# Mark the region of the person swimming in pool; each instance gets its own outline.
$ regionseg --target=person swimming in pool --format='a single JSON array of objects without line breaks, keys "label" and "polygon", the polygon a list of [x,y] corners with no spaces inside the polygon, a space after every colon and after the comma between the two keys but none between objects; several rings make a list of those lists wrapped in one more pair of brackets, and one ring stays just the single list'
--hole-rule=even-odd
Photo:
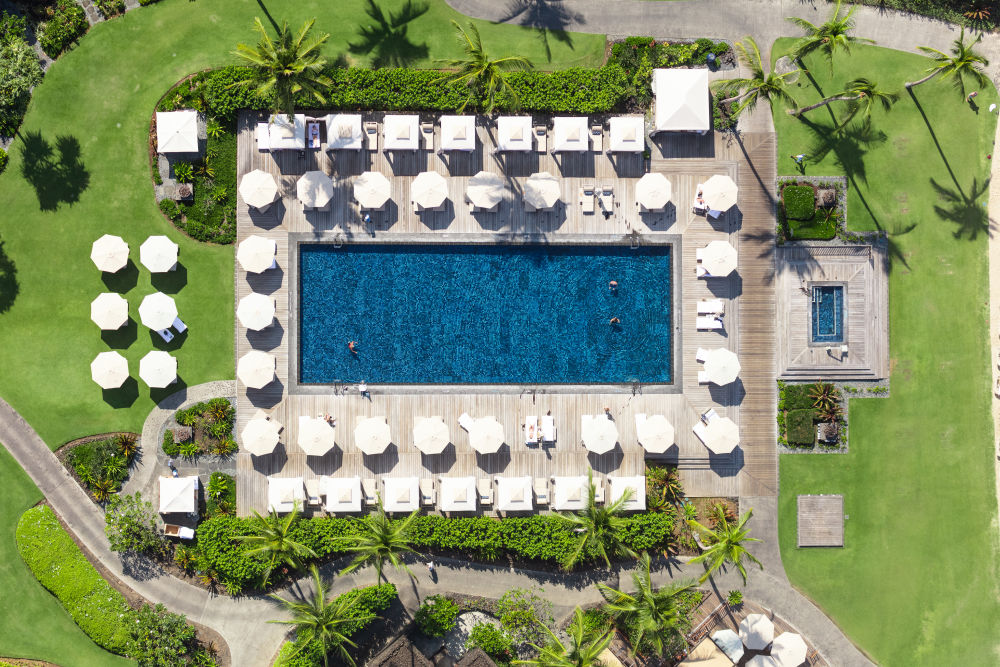
[{"label": "person swimming in pool", "polygon": [[613,326],[618,325],[620,324],[620,320],[617,316],[610,318],[609,324]]},{"label": "person swimming in pool", "polygon": [[358,354],[357,347],[357,342],[352,340],[353,341],[349,341],[348,346],[349,349],[352,354],[356,355]]},{"label": "person swimming in pool", "polygon": [[618,282],[612,279],[609,283],[609,290],[613,293],[617,293],[618,289]]}]

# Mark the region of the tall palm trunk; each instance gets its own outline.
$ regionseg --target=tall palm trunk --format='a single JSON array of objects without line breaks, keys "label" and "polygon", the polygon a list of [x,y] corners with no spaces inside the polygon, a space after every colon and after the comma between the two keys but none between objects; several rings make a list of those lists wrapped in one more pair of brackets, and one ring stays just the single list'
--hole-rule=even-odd
[{"label": "tall palm trunk", "polygon": [[832,97],[826,98],[817,103],[796,109],[790,109],[786,111],[791,115],[798,116],[804,113],[820,107],[825,106],[837,101],[851,101],[860,99],[860,96],[834,96]]},{"label": "tall palm trunk", "polygon": [[916,81],[912,82],[908,82],[904,84],[907,89],[909,89],[913,87],[924,83],[930,80],[941,73],[942,73],[943,69],[937,69],[925,77]]}]

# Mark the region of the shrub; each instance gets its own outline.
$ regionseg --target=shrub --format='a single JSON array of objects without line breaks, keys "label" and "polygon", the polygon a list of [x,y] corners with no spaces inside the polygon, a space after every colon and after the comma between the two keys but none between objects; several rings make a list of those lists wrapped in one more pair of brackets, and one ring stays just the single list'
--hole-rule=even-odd
[{"label": "shrub", "polygon": [[105,531],[113,551],[121,552],[154,553],[163,551],[165,542],[157,527],[156,515],[150,502],[142,500],[141,493],[137,492],[133,495],[114,496],[106,512],[106,524]]},{"label": "shrub", "polygon": [[231,514],[234,510],[236,502],[236,486],[235,479],[231,476],[221,472],[214,472],[210,477],[206,490],[206,504],[207,516],[211,517],[220,514]]},{"label": "shrub", "polygon": [[787,185],[782,190],[782,200],[786,217],[791,220],[812,221],[815,215],[815,195],[814,190],[811,186]]},{"label": "shrub", "polygon": [[179,162],[174,164],[174,174],[177,181],[181,183],[190,183],[194,176],[194,170],[191,164],[184,162]]},{"label": "shrub", "polygon": [[172,430],[168,429],[164,432],[162,448],[165,454],[169,457],[176,457],[180,455],[180,445],[174,441],[174,434]]},{"label": "shrub", "polygon": [[179,228],[182,228],[181,224],[183,219],[183,213],[181,209],[175,201],[171,199],[163,199],[158,204],[159,208],[164,215]]},{"label": "shrub", "polygon": [[810,408],[814,405],[809,393],[812,385],[804,384],[787,384],[782,387],[780,394],[779,410],[785,410],[789,411],[793,410]]},{"label": "shrub", "polygon": [[480,623],[473,627],[466,642],[466,648],[480,648],[500,666],[509,665],[514,656],[514,645],[512,640],[503,629],[488,623]]},{"label": "shrub", "polygon": [[129,467],[135,451],[130,455],[123,452],[118,436],[95,440],[78,444],[71,449],[67,457],[67,461],[87,488],[96,494],[99,500],[103,500],[103,493],[97,494],[98,489],[117,490],[128,476]]},{"label": "shrub", "polygon": [[[0,37],[0,134],[12,136],[19,127],[29,100],[32,87],[40,83],[43,77],[42,68],[36,53],[22,38]],[[5,28],[0,24],[0,31]]]},{"label": "shrub", "polygon": [[786,420],[786,431],[788,443],[795,445],[812,445],[815,440],[815,432],[813,424],[815,414],[813,408],[805,409],[792,410],[787,413]]},{"label": "shrub", "polygon": [[531,591],[523,589],[512,589],[504,594],[498,602],[497,611],[502,627],[514,641],[522,643],[540,642],[544,639],[544,633],[540,627],[552,625],[551,603]]},{"label": "shrub", "polygon": [[109,19],[119,15],[125,12],[125,0],[94,0],[94,2],[104,16],[104,17]]},{"label": "shrub", "polygon": [[193,652],[195,641],[195,629],[187,623],[185,616],[169,612],[162,604],[150,605],[145,603],[134,615],[134,622],[129,624],[130,640],[126,655],[136,660],[140,667],[185,667],[190,664],[186,657]]},{"label": "shrub", "polygon": [[737,607],[743,603],[743,593],[739,590],[730,590],[727,595],[726,600],[727,605],[731,607]]},{"label": "shrub", "polygon": [[6,167],[8,162],[8,157],[7,153],[4,149],[0,148],[0,174],[2,174]]},{"label": "shrub", "polygon": [[75,41],[88,31],[89,25],[83,8],[73,0],[58,0],[56,6],[42,28],[39,42],[44,52],[51,58],[56,58],[68,48]]},{"label": "shrub", "polygon": [[180,444],[178,448],[181,456],[185,458],[193,458],[199,455],[202,451],[201,445],[197,442],[193,441],[188,441]]},{"label": "shrub", "polygon": [[462,608],[450,598],[440,595],[433,595],[425,598],[415,615],[415,621],[421,632],[430,637],[442,637],[455,626],[457,616]]},{"label": "shrub", "polygon": [[13,41],[22,41],[26,38],[27,30],[27,21],[25,17],[13,14],[0,10],[0,42],[7,43]]},{"label": "shrub", "polygon": [[602,607],[597,607],[585,611],[583,617],[584,628],[586,633],[591,636],[601,636],[613,627],[613,617]]}]

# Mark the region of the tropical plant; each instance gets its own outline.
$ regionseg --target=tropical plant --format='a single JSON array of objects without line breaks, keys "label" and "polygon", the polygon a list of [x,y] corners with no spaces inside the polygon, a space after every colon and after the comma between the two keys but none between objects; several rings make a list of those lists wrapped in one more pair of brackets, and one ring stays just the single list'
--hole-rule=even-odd
[{"label": "tropical plant", "polygon": [[124,456],[118,455],[110,457],[103,462],[103,471],[107,478],[111,480],[121,479],[125,474],[127,470],[127,464]]},{"label": "tropical plant", "polygon": [[179,567],[186,572],[190,572],[195,566],[197,554],[194,549],[185,545],[178,545],[174,552],[174,562]]},{"label": "tropical plant", "polygon": [[233,85],[253,86],[257,95],[264,99],[273,99],[272,110],[276,113],[283,113],[290,118],[294,115],[296,94],[305,91],[321,103],[325,103],[326,99],[321,90],[332,82],[321,72],[327,61],[321,54],[321,47],[329,38],[329,33],[314,37],[310,34],[316,19],[306,21],[295,35],[284,21],[277,30],[276,38],[272,40],[259,17],[255,17],[254,28],[259,35],[257,46],[239,43],[233,54],[251,66],[252,77]]},{"label": "tropical plant", "polygon": [[206,133],[208,138],[217,139],[223,135],[223,126],[218,120],[214,118],[207,119],[206,128]]},{"label": "tropical plant", "polygon": [[115,493],[116,489],[114,482],[107,478],[100,478],[102,479],[90,480],[89,483],[94,499],[101,503],[105,502]]},{"label": "tropical plant", "polygon": [[744,542],[757,542],[761,540],[747,536],[749,532],[745,526],[753,513],[752,508],[735,522],[726,521],[724,510],[717,504],[713,509],[717,519],[715,530],[710,529],[696,521],[689,522],[692,529],[700,532],[703,541],[707,543],[707,549],[690,561],[694,564],[707,562],[708,566],[698,583],[703,582],[724,564],[729,563],[735,566],[740,573],[745,583],[747,578],[744,559],[756,564],[763,570],[763,564],[746,549]]},{"label": "tropical plant", "polygon": [[185,616],[170,612],[161,604],[151,605],[145,604],[134,614],[135,622],[128,625],[130,640],[126,654],[138,662],[141,667],[151,666],[174,667],[188,664],[180,657],[187,654],[193,647],[196,635],[195,628],[187,623]]},{"label": "tropical plant", "polygon": [[480,98],[485,102],[483,112],[490,113],[494,110],[498,93],[505,93],[511,102],[511,109],[516,110],[520,105],[519,95],[506,78],[508,72],[530,70],[533,66],[529,60],[521,56],[509,56],[497,59],[491,59],[484,49],[478,29],[471,21],[466,31],[457,21],[451,20],[465,53],[464,57],[446,61],[448,66],[459,70],[446,76],[444,80],[453,85],[464,85],[468,91],[468,96],[458,109],[461,113],[470,102]]},{"label": "tropical plant", "polygon": [[567,571],[592,553],[596,553],[604,562],[607,567],[611,566],[609,555],[635,557],[637,553],[624,544],[621,533],[624,526],[624,520],[621,515],[632,496],[631,490],[627,489],[620,499],[607,505],[598,505],[595,501],[595,488],[592,471],[588,475],[587,505],[583,510],[573,513],[560,513],[556,515],[577,533],[574,549],[563,558],[562,567]]},{"label": "tropical plant", "polygon": [[213,398],[207,402],[207,408],[205,412],[216,422],[229,422],[233,415],[233,409],[231,403],[226,398]]},{"label": "tropical plant", "polygon": [[499,667],[503,667],[510,664],[510,660],[514,655],[514,644],[513,640],[502,627],[498,627],[488,622],[483,622],[475,625],[470,632],[466,644],[466,648],[470,649],[478,647],[490,657]]},{"label": "tropical plant", "polygon": [[342,570],[341,574],[349,573],[366,564],[374,564],[378,583],[383,579],[383,565],[388,561],[396,570],[403,569],[415,580],[415,576],[402,559],[404,553],[417,553],[411,546],[410,531],[420,510],[415,510],[404,519],[394,522],[385,512],[380,496],[377,503],[377,512],[364,518],[357,533],[341,539],[341,544],[349,551],[355,553],[354,560]]},{"label": "tropical plant", "polygon": [[839,396],[833,384],[817,382],[809,387],[809,396],[812,400],[812,404],[814,408],[826,408],[835,403],[839,400]]},{"label": "tropical plant", "polygon": [[815,413],[817,418],[821,421],[832,422],[838,421],[843,416],[843,411],[839,403],[833,403],[821,408],[817,408]]},{"label": "tropical plant", "polygon": [[177,181],[181,183],[188,183],[192,181],[194,177],[194,170],[191,164],[186,162],[178,162],[173,165],[174,169],[174,174]]},{"label": "tropical plant", "polygon": [[811,110],[837,102],[847,102],[847,111],[838,124],[838,129],[843,128],[860,114],[865,123],[870,122],[872,109],[879,107],[888,113],[899,98],[898,93],[886,91],[880,88],[876,82],[862,77],[852,80],[846,84],[845,89],[836,95],[825,98],[817,103],[796,109],[790,109],[788,113],[798,116]]},{"label": "tropical plant", "polygon": [[930,47],[923,46],[917,47],[932,58],[934,63],[927,71],[928,75],[916,81],[904,83],[907,90],[926,82],[940,75],[952,79],[953,84],[964,98],[966,95],[966,81],[970,80],[980,87],[986,87],[990,85],[990,81],[983,70],[989,63],[987,58],[973,49],[982,39],[982,34],[978,35],[975,40],[967,44],[964,39],[964,27],[959,36],[953,43],[950,55]]},{"label": "tropical plant", "polygon": [[442,637],[455,626],[457,616],[461,611],[461,607],[451,598],[441,595],[432,595],[424,599],[414,616],[415,623],[422,633],[430,637]]},{"label": "tropical plant", "polygon": [[680,502],[684,496],[683,486],[677,468],[672,466],[648,466],[646,470],[647,504],[658,506],[658,508]]},{"label": "tropical plant", "polygon": [[130,433],[121,433],[116,436],[115,441],[120,453],[126,457],[126,459],[130,459],[137,453],[139,446],[136,434]]},{"label": "tropical plant", "polygon": [[547,626],[542,627],[549,639],[544,646],[532,645],[538,654],[535,658],[527,660],[518,660],[513,664],[532,665],[539,667],[594,667],[600,665],[599,656],[610,644],[614,632],[611,628],[603,632],[594,629],[586,623],[582,610],[576,606],[573,620],[567,630],[568,644],[564,644]]},{"label": "tropical plant", "polygon": [[787,79],[798,73],[798,69],[779,74],[772,69],[766,71],[758,46],[752,37],[746,37],[744,41],[735,43],[739,59],[750,71],[749,77],[722,80],[714,83],[714,89],[718,94],[730,96],[719,101],[720,105],[733,105],[731,113],[738,114],[745,110],[752,111],[759,100],[764,100],[771,104],[776,100],[781,101],[792,107],[797,105],[787,89]]},{"label": "tropical plant", "polygon": [[709,523],[713,531],[717,528],[720,522],[731,522],[735,521],[735,513],[728,503],[721,501],[717,501],[711,505],[709,513]]},{"label": "tropical plant", "polygon": [[511,589],[502,596],[497,603],[496,613],[503,628],[512,639],[520,643],[529,643],[545,639],[538,629],[540,625],[548,626],[552,624],[553,618],[551,610],[553,604],[537,593],[528,589]]},{"label": "tropical plant", "polygon": [[726,598],[726,604],[730,607],[734,608],[740,606],[743,602],[743,595],[742,591],[734,589],[729,591]]},{"label": "tropical plant", "polygon": [[264,557],[267,563],[264,575],[266,581],[277,564],[282,563],[294,569],[299,567],[303,558],[315,558],[316,554],[312,549],[292,539],[292,532],[299,515],[299,507],[296,502],[292,511],[286,517],[281,517],[273,510],[265,517],[255,510],[251,525],[251,533],[236,537],[238,540],[252,546],[246,555],[259,555]]},{"label": "tropical plant", "polygon": [[807,55],[816,51],[822,52],[828,60],[832,73],[833,67],[833,57],[836,51],[841,50],[848,54],[852,45],[859,43],[874,43],[873,40],[855,37],[849,33],[854,29],[855,25],[853,15],[858,7],[852,6],[845,14],[841,14],[841,0],[838,0],[832,13],[826,22],[816,25],[804,19],[790,16],[788,20],[805,31],[806,35],[797,42],[793,48],[791,56],[800,62]]},{"label": "tropical plant", "polygon": [[963,14],[967,18],[974,23],[981,23],[987,21],[990,16],[990,8],[987,0],[975,0]]},{"label": "tropical plant", "polygon": [[182,457],[189,458],[193,458],[199,455],[202,452],[200,443],[192,440],[184,442],[179,445],[179,453]]}]

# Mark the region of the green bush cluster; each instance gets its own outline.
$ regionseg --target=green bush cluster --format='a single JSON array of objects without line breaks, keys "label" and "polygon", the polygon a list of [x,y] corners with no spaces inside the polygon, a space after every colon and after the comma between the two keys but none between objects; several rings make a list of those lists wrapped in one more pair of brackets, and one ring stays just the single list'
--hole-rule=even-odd
[{"label": "green bush cluster", "polygon": [[75,41],[87,32],[89,25],[83,8],[73,0],[59,0],[50,16],[42,27],[39,42],[44,52],[51,58],[56,58],[67,49]]},{"label": "green bush cluster", "polygon": [[6,43],[10,41],[24,40],[26,36],[27,26],[27,21],[25,17],[13,14],[0,10],[0,42]]},{"label": "green bush cluster", "polygon": [[779,410],[786,411],[811,408],[813,407],[813,400],[810,395],[813,384],[786,384],[782,383],[780,386],[779,399]]},{"label": "green bush cluster", "polygon": [[161,202],[161,209],[176,227],[198,241],[228,244],[235,240],[237,187],[236,168],[237,138],[233,127],[226,126],[215,136],[210,136],[207,141],[205,158],[189,166],[194,194],[193,201],[176,203],[166,211]]},{"label": "green bush cluster", "polygon": [[442,637],[455,626],[457,617],[461,611],[461,607],[451,598],[441,595],[433,595],[425,598],[415,614],[415,623],[422,633],[431,637]]},{"label": "green bush cluster", "polygon": [[179,228],[183,230],[183,211],[176,201],[169,199],[163,199],[158,204],[160,211],[173,223]]},{"label": "green bush cluster", "polygon": [[[971,0],[850,0],[855,3],[877,7],[881,11],[892,9],[921,15],[961,25],[967,25],[983,30],[987,30],[997,27],[1000,16],[995,3]],[[992,10],[980,20],[974,20],[965,13],[982,6]]]},{"label": "green bush cluster", "polygon": [[174,434],[172,430],[168,429],[164,432],[162,447],[163,451],[167,456],[172,458],[180,455],[180,447],[179,443],[176,443],[174,439]]},{"label": "green bush cluster", "polygon": [[786,417],[786,434],[789,445],[812,445],[815,441],[815,431],[814,424],[815,412],[811,407],[804,409],[797,409],[788,411]]},{"label": "green bush cluster", "polygon": [[3,173],[7,165],[9,159],[7,153],[4,149],[0,148],[0,174]]},{"label": "green bush cluster", "polygon": [[[26,41],[27,22],[25,18],[0,11],[0,136],[14,136],[20,125],[30,99],[32,87],[38,85],[43,77],[41,65],[34,49]],[[0,172],[6,158],[0,161]]]},{"label": "green bush cluster", "polygon": [[786,185],[782,190],[782,202],[786,216],[789,220],[812,220],[816,211],[814,190],[811,186],[803,185]]},{"label": "green bush cluster", "polygon": [[508,666],[514,658],[514,643],[508,634],[501,628],[488,623],[480,623],[473,627],[466,642],[466,647],[471,649],[477,647],[484,651],[500,667]]},{"label": "green bush cluster", "polygon": [[105,17],[109,19],[124,13],[126,8],[125,7],[125,0],[94,0],[94,3]]},{"label": "green bush cluster", "polygon": [[122,434],[115,436],[82,443],[72,447],[67,457],[67,461],[87,488],[92,492],[97,500],[104,501],[111,494],[117,492],[128,475],[136,450],[136,436],[132,434]]},{"label": "green bush cluster", "polygon": [[222,472],[214,472],[210,477],[206,490],[206,512],[208,517],[220,515],[234,514],[236,505],[236,485],[235,478]]},{"label": "green bush cluster", "polygon": [[720,56],[728,52],[730,48],[726,42],[715,42],[706,38],[699,39],[692,43],[680,43],[656,42],[652,37],[630,37],[613,45],[608,63],[604,68],[620,66],[624,78],[625,96],[638,106],[647,108],[652,100],[651,77],[653,68],[682,67],[706,64],[709,53]]},{"label": "green bush cluster", "polygon": [[[176,443],[176,454],[167,454],[172,456],[177,455],[192,458],[204,453],[211,453],[219,455],[226,455],[234,453],[238,447],[232,435],[235,411],[230,402],[224,398],[214,398],[206,402],[198,403],[188,408],[176,411],[175,420],[180,424],[196,430],[195,439],[181,443]],[[166,436],[163,450],[166,452]],[[172,442],[175,434],[170,433]]]}]

